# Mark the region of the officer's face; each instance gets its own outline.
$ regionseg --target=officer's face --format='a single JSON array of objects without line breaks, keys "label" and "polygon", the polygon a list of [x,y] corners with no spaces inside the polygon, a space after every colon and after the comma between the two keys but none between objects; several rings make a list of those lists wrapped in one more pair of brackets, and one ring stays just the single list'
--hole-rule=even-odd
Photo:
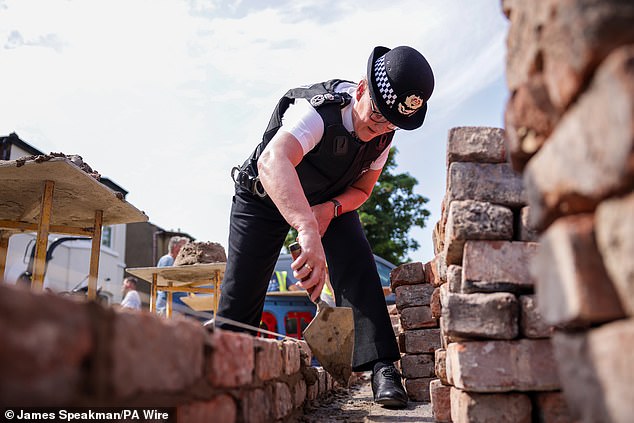
[{"label": "officer's face", "polygon": [[365,81],[361,81],[357,89],[357,101],[353,110],[353,124],[356,135],[362,141],[369,141],[374,138],[385,133],[391,132],[397,128],[386,120],[378,111],[370,94]]}]

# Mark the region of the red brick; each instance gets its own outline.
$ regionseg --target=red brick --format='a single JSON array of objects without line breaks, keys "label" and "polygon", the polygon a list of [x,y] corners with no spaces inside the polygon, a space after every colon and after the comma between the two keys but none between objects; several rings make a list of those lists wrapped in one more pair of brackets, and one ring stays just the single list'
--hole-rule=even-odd
[{"label": "red brick", "polygon": [[449,130],[447,145],[447,165],[456,162],[500,163],[506,162],[506,152],[504,144],[504,130],[499,128],[483,127],[456,127]]},{"label": "red brick", "polygon": [[563,394],[557,391],[558,392],[543,392],[535,394],[534,408],[534,412],[537,416],[537,420],[541,423],[569,423],[574,421],[571,415]]},{"label": "red brick", "polygon": [[446,273],[447,267],[445,253],[443,252],[435,255],[431,262],[431,270],[430,283],[434,286],[439,286],[446,282]]},{"label": "red brick", "polygon": [[493,422],[498,423],[531,423],[531,412],[532,408],[530,399],[527,395],[518,393],[496,394],[483,394],[467,392],[455,388],[451,388],[450,396],[451,404],[451,416],[452,422],[457,423]]},{"label": "red brick", "polygon": [[393,269],[390,274],[390,281],[392,290],[401,285],[409,285],[423,283],[425,279],[425,275],[422,262],[413,262],[400,265]]},{"label": "red brick", "polygon": [[408,378],[418,378],[435,376],[435,363],[433,354],[405,354],[401,359],[401,365],[403,377]]},{"label": "red brick", "polygon": [[520,207],[525,205],[526,201],[523,183],[520,175],[513,171],[510,165],[506,163],[498,164],[453,162],[449,167],[447,182],[447,200],[449,204],[461,200],[472,200],[493,203],[510,207]]},{"label": "red brick", "polygon": [[254,338],[255,358],[255,373],[259,380],[264,381],[276,378],[282,374],[283,362],[280,341],[261,338]]},{"label": "red brick", "polygon": [[[184,405],[178,406],[176,410],[176,421],[181,421],[191,423],[203,423],[211,421],[222,423],[232,423],[237,421],[237,409],[234,399],[229,395],[220,395],[209,401],[192,403]],[[259,421],[264,423],[264,420]],[[258,421],[250,420],[256,422]]]},{"label": "red brick", "polygon": [[299,408],[303,406],[305,399],[306,401],[307,391],[306,382],[302,379],[298,379],[295,383],[293,387],[293,393],[292,391],[293,399],[293,404],[295,408]]},{"label": "red brick", "polygon": [[[440,294],[441,290],[440,287],[436,287],[433,292],[431,298],[430,304],[431,312],[431,316],[435,319],[439,319],[441,316],[442,310],[440,298]],[[436,323],[437,325],[437,320]]]},{"label": "red brick", "polygon": [[431,307],[429,306],[418,306],[414,307],[404,308],[401,312],[400,319],[402,328],[406,330],[413,329],[438,327],[437,319],[432,316]]},{"label": "red brick", "polygon": [[277,382],[274,386],[274,391],[272,415],[275,419],[281,419],[287,416],[292,411],[293,405],[293,399],[288,385],[282,382]]},{"label": "red brick", "polygon": [[629,316],[634,316],[634,259],[634,205],[634,193],[624,197],[611,199],[602,203],[596,211],[596,228],[595,226],[597,244],[607,272],[613,283],[623,307]]},{"label": "red brick", "polygon": [[282,341],[282,350],[284,366],[284,374],[289,375],[299,372],[301,364],[300,351],[298,343],[293,341]]},{"label": "red brick", "polygon": [[618,49],[609,56],[598,70],[590,87],[576,102],[561,120],[542,149],[531,159],[524,172],[528,204],[531,208],[530,219],[531,226],[543,230],[559,216],[593,211],[600,201],[619,192],[631,192],[634,168],[631,164],[634,156],[634,70],[631,65],[634,55],[634,47]]},{"label": "red brick", "polygon": [[208,335],[206,330],[199,324],[190,319],[181,318],[163,319],[149,313],[123,313],[116,313],[113,322],[112,336],[109,343],[110,348],[112,395],[117,398],[133,397],[143,392],[172,392],[186,389],[203,376],[204,362],[204,346]]},{"label": "red brick", "polygon": [[417,330],[411,330],[403,332],[399,336],[399,345],[400,343],[402,353],[433,353],[436,349],[440,348],[440,329],[419,329]]},{"label": "red brick", "polygon": [[526,242],[537,242],[539,239],[539,235],[536,229],[530,225],[530,207],[526,206],[520,210],[519,228],[519,240]]},{"label": "red brick", "polygon": [[212,336],[213,344],[213,352],[210,361],[210,365],[207,374],[209,380],[214,387],[236,387],[251,383],[254,370],[254,348],[253,337],[245,334],[226,331],[216,329]]},{"label": "red brick", "polygon": [[462,273],[463,271],[462,266],[454,265],[450,265],[447,269],[447,283],[449,292],[456,293],[462,293]]},{"label": "red brick", "polygon": [[580,326],[608,321],[623,317],[624,313],[615,289],[608,276],[595,243],[593,216],[585,214],[558,219],[542,236],[539,250],[532,264],[532,271],[537,282],[536,293],[539,310],[547,324],[570,327]]},{"label": "red brick", "polygon": [[418,284],[416,285],[410,285],[400,286],[395,289],[395,302],[398,310],[402,310],[408,307],[425,306],[429,306],[431,301],[431,296],[434,290],[434,286],[427,284]]},{"label": "red brick", "polygon": [[434,357],[435,361],[434,373],[440,380],[443,384],[448,385],[450,384],[447,378],[446,357],[446,349],[440,348],[435,351]]},{"label": "red brick", "polygon": [[424,402],[430,402],[430,397],[429,386],[433,378],[416,378],[414,379],[405,379],[404,385],[408,395],[409,399],[413,401]]},{"label": "red brick", "polygon": [[429,387],[430,391],[430,397],[433,415],[435,422],[442,423],[451,423],[451,404],[450,395],[451,387],[443,385],[439,379],[431,380]]},{"label": "red brick", "polygon": [[462,283],[462,293],[481,292],[497,292],[501,291],[517,293],[527,293],[533,291],[534,281],[530,274],[529,265],[537,251],[538,244],[530,242],[492,241],[467,241],[464,248]]},{"label": "red brick", "polygon": [[262,389],[259,388],[255,389],[241,391],[240,397],[240,409],[242,418],[241,421],[252,423],[267,423],[273,420],[272,415],[273,411],[274,389],[273,385],[269,385]]},{"label": "red brick", "polygon": [[563,391],[573,417],[583,417],[583,421],[594,422],[605,421],[605,416],[610,416],[610,421],[621,423],[631,422],[634,399],[634,362],[631,357],[634,346],[634,318],[609,323],[589,331],[568,334],[558,331],[553,335],[552,340],[561,378]]},{"label": "red brick", "polygon": [[450,204],[446,232],[444,257],[447,265],[458,265],[462,263],[464,243],[468,240],[511,240],[513,235],[513,213],[508,207],[472,200],[454,201]]},{"label": "red brick", "polygon": [[519,297],[520,309],[520,332],[523,337],[530,338],[546,338],[550,337],[553,331],[553,327],[545,323],[535,304],[535,297],[532,295],[523,295]]},{"label": "red brick", "polygon": [[3,405],[46,406],[69,404],[82,390],[83,379],[82,366],[93,353],[95,347],[92,334],[88,306],[47,294],[35,294],[0,283],[0,373],[2,377],[0,384],[0,401]]},{"label": "red brick", "polygon": [[303,366],[310,367],[312,362],[312,352],[305,341],[298,341],[297,343],[299,347],[300,351],[301,362]]},{"label": "red brick", "polygon": [[540,391],[559,389],[559,380],[556,365],[550,340],[546,339],[533,340],[521,339],[514,341],[480,341],[452,343],[447,347],[447,373],[451,372],[451,379],[456,387],[471,392],[479,392]]},{"label": "red brick", "polygon": [[445,325],[445,333],[451,337],[468,338],[512,339],[517,337],[519,309],[518,302],[515,296],[509,293],[503,293],[477,294],[448,294],[447,307],[443,309],[443,321]]}]

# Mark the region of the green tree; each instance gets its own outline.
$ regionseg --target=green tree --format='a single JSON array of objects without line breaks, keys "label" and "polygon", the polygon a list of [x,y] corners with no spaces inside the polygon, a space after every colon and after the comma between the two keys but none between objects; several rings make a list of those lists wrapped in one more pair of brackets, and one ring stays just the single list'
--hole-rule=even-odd
[{"label": "green tree", "polygon": [[[392,147],[381,175],[378,180],[370,197],[358,210],[361,222],[369,242],[374,253],[397,265],[409,261],[408,251],[419,249],[419,243],[410,237],[409,233],[412,227],[417,226],[423,228],[431,212],[424,208],[429,199],[413,193],[413,188],[419,182],[408,173],[394,174],[393,172],[396,167],[395,156],[398,151],[395,147]],[[296,239],[298,233],[292,228],[286,238],[285,243],[286,247]]]}]

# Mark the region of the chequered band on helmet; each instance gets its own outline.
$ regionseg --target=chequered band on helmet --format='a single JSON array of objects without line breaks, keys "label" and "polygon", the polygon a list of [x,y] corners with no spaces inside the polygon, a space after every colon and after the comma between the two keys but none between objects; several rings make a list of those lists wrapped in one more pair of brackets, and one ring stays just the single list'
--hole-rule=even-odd
[{"label": "chequered band on helmet", "polygon": [[391,86],[386,72],[384,61],[385,55],[376,60],[374,67],[375,73],[375,78],[377,86],[385,102],[389,108],[392,108],[397,98],[397,96]]}]

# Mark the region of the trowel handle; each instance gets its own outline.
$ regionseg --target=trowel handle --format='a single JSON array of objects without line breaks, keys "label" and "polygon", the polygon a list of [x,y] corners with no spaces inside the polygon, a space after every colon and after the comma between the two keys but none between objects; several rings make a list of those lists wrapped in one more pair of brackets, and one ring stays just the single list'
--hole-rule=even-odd
[{"label": "trowel handle", "polygon": [[[294,261],[301,253],[301,247],[299,243],[295,242],[289,245],[289,250]],[[322,301],[320,297],[316,297],[318,298],[312,302],[318,306],[318,309],[321,309],[322,303]],[[314,288],[311,290],[307,290],[310,299],[310,295],[311,295]],[[302,281],[304,280],[306,279],[302,279]]]}]

